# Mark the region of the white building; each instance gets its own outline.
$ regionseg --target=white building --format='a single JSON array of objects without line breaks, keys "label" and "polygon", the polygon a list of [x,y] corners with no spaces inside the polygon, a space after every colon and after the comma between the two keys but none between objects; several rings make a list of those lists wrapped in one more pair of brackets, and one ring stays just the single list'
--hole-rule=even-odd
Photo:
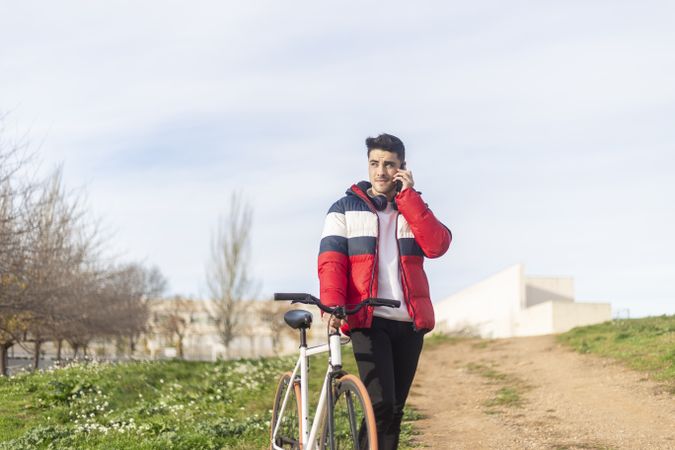
[{"label": "white building", "polygon": [[294,353],[299,345],[299,332],[288,327],[283,321],[283,313],[291,309],[301,308],[312,312],[314,316],[313,325],[308,334],[308,343],[312,346],[325,341],[325,329],[322,325],[319,312],[316,307],[305,305],[292,305],[288,302],[270,301],[246,301],[243,305],[245,312],[241,314],[241,324],[227,352],[219,337],[218,331],[212,316],[213,308],[209,301],[175,298],[150,301],[150,314],[148,331],[141,337],[137,357],[168,358],[179,356],[181,345],[184,359],[198,360],[215,360],[221,358],[258,357]]},{"label": "white building", "polygon": [[[103,359],[162,359],[179,357],[181,352],[184,359],[213,361],[224,358],[252,358],[296,353],[299,345],[299,332],[290,328],[283,320],[284,313],[291,309],[304,309],[313,313],[313,324],[307,335],[309,345],[317,345],[326,342],[326,329],[321,320],[318,308],[307,305],[293,305],[284,301],[259,300],[242,302],[242,321],[227,351],[222,343],[213,316],[213,305],[207,300],[195,300],[176,297],[168,299],[148,300],[149,316],[145,332],[138,336],[133,354],[129,353],[128,337],[124,336],[120,339],[112,337],[96,338],[89,342],[88,348],[80,350],[78,357],[88,356]],[[32,344],[25,346],[14,345],[10,350],[10,356],[16,366],[29,366],[32,359]],[[41,347],[42,359],[49,361],[56,359],[56,348],[54,342],[44,342]],[[64,341],[63,358],[68,359],[74,356],[71,347]]]},{"label": "white building", "polygon": [[576,303],[574,296],[574,283],[572,277],[541,277],[525,276],[523,264],[517,264],[502,271],[451,296],[434,304],[438,331],[466,333],[487,338],[498,338],[552,334],[565,332],[574,327],[604,322],[611,319],[611,305],[607,303]]}]

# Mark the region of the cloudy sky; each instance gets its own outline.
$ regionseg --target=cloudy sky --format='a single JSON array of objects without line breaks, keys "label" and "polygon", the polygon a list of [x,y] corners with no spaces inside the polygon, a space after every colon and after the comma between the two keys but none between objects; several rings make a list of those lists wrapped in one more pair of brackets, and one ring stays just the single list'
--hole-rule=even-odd
[{"label": "cloudy sky", "polygon": [[170,281],[170,292],[204,297],[204,271],[210,235],[235,188],[241,190],[254,208],[253,265],[263,295],[285,290],[317,292],[316,257],[324,213],[351,183],[367,177],[364,137],[390,131],[404,140],[417,187],[438,217],[453,230],[454,242],[447,256],[427,263],[433,298],[438,300],[515,263],[524,263],[528,274],[574,276],[579,301],[610,301],[615,310],[629,308],[632,316],[675,312],[675,209],[670,202],[675,196],[675,7],[670,1],[495,1],[371,2],[321,2],[29,1],[0,3],[0,111],[6,114],[3,134],[28,136],[46,168],[63,163],[67,186],[86,190],[90,209],[114,232],[110,249],[126,258],[158,265]]}]

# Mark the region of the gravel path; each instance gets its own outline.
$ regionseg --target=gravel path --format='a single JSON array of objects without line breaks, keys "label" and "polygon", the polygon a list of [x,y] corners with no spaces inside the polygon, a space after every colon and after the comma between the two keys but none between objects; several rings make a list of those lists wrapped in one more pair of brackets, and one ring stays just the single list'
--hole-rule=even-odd
[{"label": "gravel path", "polygon": [[449,449],[675,449],[675,397],[645,375],[623,367],[617,363],[591,355],[578,354],[556,343],[552,336],[487,341],[468,340],[457,343],[443,343],[424,350],[409,402],[426,417],[415,424],[422,433],[418,438],[420,448]]}]

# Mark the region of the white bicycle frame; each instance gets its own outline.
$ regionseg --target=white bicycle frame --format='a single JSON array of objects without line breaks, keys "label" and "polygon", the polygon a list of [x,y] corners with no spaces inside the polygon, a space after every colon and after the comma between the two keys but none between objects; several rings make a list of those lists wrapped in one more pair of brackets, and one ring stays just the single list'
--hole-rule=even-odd
[{"label": "white bicycle frame", "polygon": [[[334,368],[342,366],[340,334],[330,334],[329,343],[312,347],[300,346],[300,354],[294,369],[281,406],[272,436],[272,448],[278,450],[284,449],[274,444],[287,404],[296,375],[300,370],[300,383],[301,393],[300,397],[302,434],[300,437],[302,450],[312,450],[316,447],[318,431],[326,410],[326,393],[331,379],[330,375]],[[315,413],[312,422],[311,431],[308,427],[309,423],[308,370],[308,356],[329,352],[329,363]]]}]

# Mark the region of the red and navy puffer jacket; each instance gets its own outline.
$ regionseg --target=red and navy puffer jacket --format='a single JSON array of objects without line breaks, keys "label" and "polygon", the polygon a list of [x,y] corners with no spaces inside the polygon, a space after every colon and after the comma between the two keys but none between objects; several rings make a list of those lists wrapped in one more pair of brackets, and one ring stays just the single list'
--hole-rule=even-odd
[{"label": "red and navy puffer jacket", "polygon": [[[369,297],[377,297],[378,230],[379,226],[376,209],[366,192],[371,187],[370,183],[363,181],[349,188],[346,196],[334,203],[329,210],[325,220],[318,259],[318,271],[320,283],[320,299],[326,304],[332,306],[354,305]],[[450,231],[434,216],[415,189],[405,189],[394,198],[399,213],[397,217],[397,235],[401,280],[405,300],[416,330],[427,332],[433,329],[435,322],[428,281],[423,267],[424,257],[433,258],[442,256],[448,250],[452,237]],[[371,327],[374,307],[365,307],[356,314],[348,317],[348,321],[342,329],[346,334],[351,329]]]}]

